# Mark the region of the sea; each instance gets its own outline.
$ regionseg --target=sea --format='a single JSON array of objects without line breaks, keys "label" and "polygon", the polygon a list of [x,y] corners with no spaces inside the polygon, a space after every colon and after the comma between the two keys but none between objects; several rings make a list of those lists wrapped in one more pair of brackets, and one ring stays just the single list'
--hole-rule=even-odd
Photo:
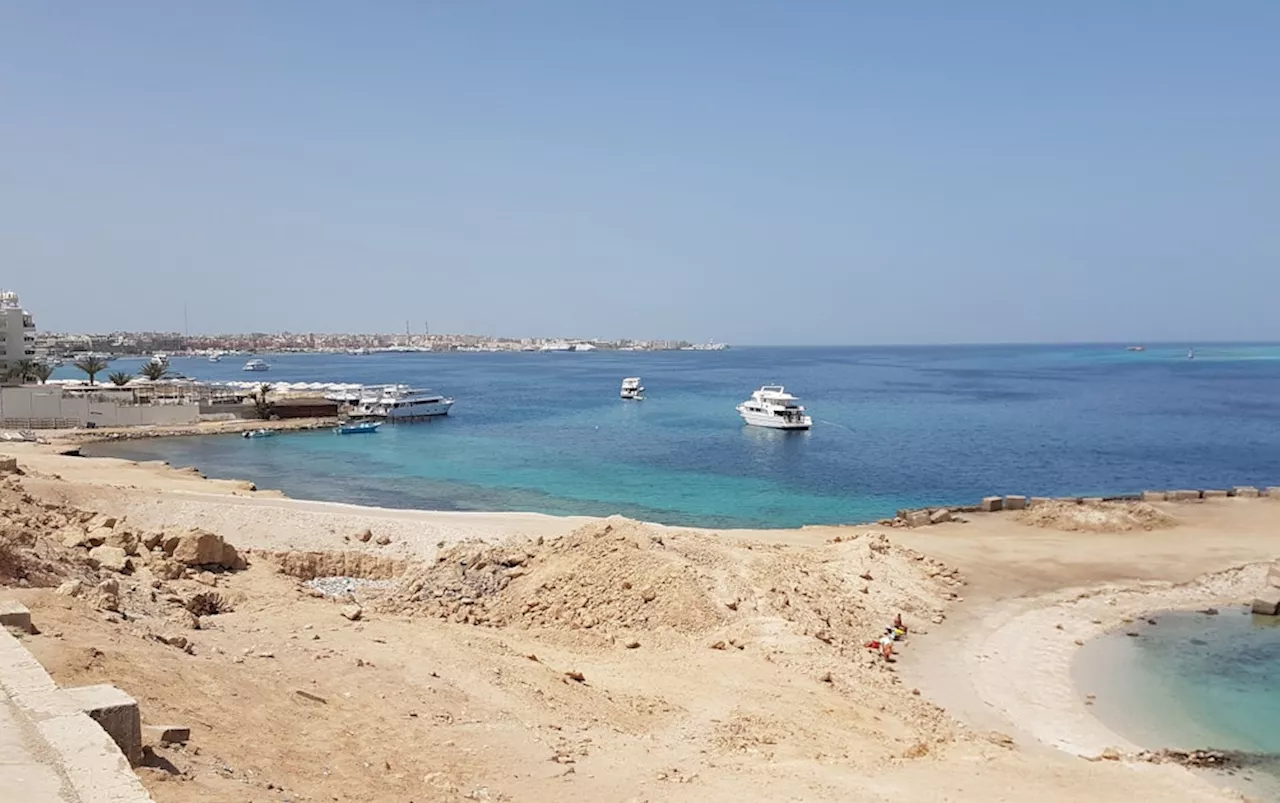
[{"label": "sea", "polygon": [[[1280,344],[1198,345],[1192,360],[1185,345],[1150,346],[1144,351],[1093,344],[1050,346],[824,347],[735,347],[724,351],[496,353],[259,354],[272,365],[268,373],[242,373],[247,355],[212,363],[202,358],[174,358],[173,370],[203,380],[302,382],[401,383],[432,389],[457,399],[450,416],[422,423],[386,426],[373,435],[341,436],[322,430],[254,440],[231,436],[133,440],[95,446],[88,453],[198,467],[209,476],[245,479],[299,498],[405,508],[626,516],[665,524],[725,528],[778,528],[871,521],[914,506],[973,504],[987,494],[1108,495],[1155,489],[1280,484]],[[733,408],[763,384],[783,384],[805,403],[815,422],[810,432],[785,432],[745,426]],[[642,376],[646,399],[638,402],[619,399],[619,386],[626,376]],[[110,370],[138,370],[141,362],[120,359]],[[67,364],[54,377],[75,377],[76,370]]]},{"label": "sea", "polygon": [[1248,765],[1229,777],[1216,776],[1215,780],[1246,787],[1253,796],[1280,802],[1280,641],[1280,619],[1252,615],[1247,607],[1233,606],[1212,617],[1198,612],[1165,612],[1088,643],[1080,651],[1072,671],[1080,692],[1097,694],[1091,711],[1115,732],[1145,747],[1210,748],[1243,752]]}]

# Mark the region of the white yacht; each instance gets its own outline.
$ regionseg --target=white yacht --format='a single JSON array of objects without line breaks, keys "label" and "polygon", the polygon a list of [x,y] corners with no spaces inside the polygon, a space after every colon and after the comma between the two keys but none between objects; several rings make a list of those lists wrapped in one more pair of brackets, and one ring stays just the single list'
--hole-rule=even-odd
[{"label": "white yacht", "polygon": [[786,392],[784,387],[779,385],[766,385],[753,393],[750,399],[738,405],[736,409],[747,424],[751,425],[778,429],[805,430],[812,426],[812,420],[796,397]]},{"label": "white yacht", "polygon": [[157,353],[152,356],[148,362],[162,367],[166,369],[169,369],[169,359],[167,354],[161,353]]},{"label": "white yacht", "polygon": [[643,400],[644,387],[641,384],[641,379],[638,377],[628,377],[623,380],[621,387],[620,395],[622,399],[637,400]]},{"label": "white yacht", "polygon": [[269,365],[263,359],[251,359],[243,366],[242,370],[252,372],[261,372],[269,370]]},{"label": "white yacht", "polygon": [[207,358],[210,363],[219,363],[223,357],[222,352],[218,351],[213,351],[215,352],[210,353]]},{"label": "white yacht", "polygon": [[392,422],[414,420],[447,415],[454,402],[453,398],[448,398],[429,390],[417,390],[404,385],[395,385],[379,388],[369,388],[357,404],[354,415],[360,417],[384,418]]}]

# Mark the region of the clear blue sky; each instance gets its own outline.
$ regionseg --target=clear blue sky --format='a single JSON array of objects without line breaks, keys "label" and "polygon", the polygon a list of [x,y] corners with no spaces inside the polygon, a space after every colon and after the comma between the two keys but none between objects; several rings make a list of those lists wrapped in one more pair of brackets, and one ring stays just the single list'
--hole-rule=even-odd
[{"label": "clear blue sky", "polygon": [[1280,2],[800,2],[210,2],[10,2],[0,7],[0,285],[18,290],[43,329],[182,329],[185,301],[192,330],[396,331],[429,318],[432,330],[491,334],[716,338],[733,343],[872,343],[1010,341],[1280,339]]}]

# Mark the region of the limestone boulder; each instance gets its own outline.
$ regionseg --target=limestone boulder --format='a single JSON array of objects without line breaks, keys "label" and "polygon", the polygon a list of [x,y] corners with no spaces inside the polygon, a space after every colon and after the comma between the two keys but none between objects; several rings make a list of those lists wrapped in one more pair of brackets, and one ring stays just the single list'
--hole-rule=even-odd
[{"label": "limestone boulder", "polygon": [[1272,616],[1280,616],[1280,588],[1268,588],[1259,593],[1253,602],[1252,609],[1253,614]]},{"label": "limestone boulder", "polygon": [[127,555],[134,556],[138,556],[139,539],[136,533],[124,528],[114,528],[105,540],[105,546],[118,548],[123,550]]},{"label": "limestone boulder", "polygon": [[105,544],[108,538],[112,533],[111,528],[101,527],[89,529],[84,538],[84,543],[91,547],[96,547]]},{"label": "limestone boulder", "polygon": [[110,546],[99,546],[92,548],[89,552],[89,559],[91,564],[98,568],[116,572],[127,572],[132,570],[132,564],[124,549]]},{"label": "limestone boulder", "polygon": [[165,552],[176,562],[189,567],[208,567],[212,566],[230,569],[241,569],[245,567],[245,562],[234,547],[215,534],[196,529],[164,541]]},{"label": "limestone boulder", "polygon": [[150,570],[155,577],[160,580],[176,580],[182,578],[184,574],[185,568],[182,564],[170,559],[164,558],[153,560],[150,566]]}]

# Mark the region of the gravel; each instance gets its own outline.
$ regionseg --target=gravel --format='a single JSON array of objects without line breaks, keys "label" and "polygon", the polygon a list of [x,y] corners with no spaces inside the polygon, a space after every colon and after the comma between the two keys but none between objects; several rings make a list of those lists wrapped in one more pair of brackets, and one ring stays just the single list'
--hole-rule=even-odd
[{"label": "gravel", "polygon": [[332,576],[313,579],[304,583],[308,587],[318,590],[327,597],[340,598],[350,596],[360,596],[383,593],[393,590],[397,585],[397,581],[391,580],[374,580],[345,576]]}]

